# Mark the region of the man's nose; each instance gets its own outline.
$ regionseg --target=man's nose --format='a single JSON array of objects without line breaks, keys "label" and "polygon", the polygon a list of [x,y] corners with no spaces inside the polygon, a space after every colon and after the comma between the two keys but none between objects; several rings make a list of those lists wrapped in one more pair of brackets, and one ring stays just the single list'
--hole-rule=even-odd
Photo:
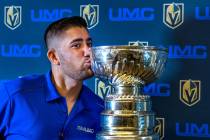
[{"label": "man's nose", "polygon": [[84,56],[88,56],[88,58],[91,54],[91,47],[90,47],[87,45],[85,45],[84,48]]}]

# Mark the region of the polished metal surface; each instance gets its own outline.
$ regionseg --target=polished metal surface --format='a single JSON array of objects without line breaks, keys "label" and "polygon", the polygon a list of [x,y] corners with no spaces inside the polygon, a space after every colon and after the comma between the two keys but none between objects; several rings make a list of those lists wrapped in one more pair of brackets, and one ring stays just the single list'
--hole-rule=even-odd
[{"label": "polished metal surface", "polygon": [[107,79],[113,84],[122,85],[138,84],[142,84],[154,81],[159,75],[162,71],[166,61],[167,57],[167,50],[162,48],[158,48],[151,46],[101,46],[93,48],[92,47],[93,57],[93,61],[92,68],[96,76]]},{"label": "polished metal surface", "polygon": [[97,135],[96,139],[99,140],[159,140],[159,136],[157,134],[153,134],[148,136],[147,135],[143,135],[140,133],[138,132],[140,131],[109,131],[111,132],[107,131],[106,132],[100,133]]},{"label": "polished metal surface", "polygon": [[92,49],[92,55],[93,59],[92,64],[92,68],[94,72],[97,77],[102,78],[108,80],[112,87],[111,93],[105,97],[105,110],[101,114],[101,123],[102,131],[97,134],[97,140],[116,140],[120,139],[131,140],[159,140],[159,136],[155,134],[153,130],[155,126],[155,114],[152,110],[152,103],[150,97],[142,94],[141,90],[145,84],[154,81],[160,75],[163,70],[167,57],[167,52],[165,49],[148,46],[100,46]]},{"label": "polished metal surface", "polygon": [[153,132],[153,129],[155,125],[155,120],[154,122],[155,116],[156,115],[152,112],[148,112],[128,111],[123,110],[119,111],[107,111],[107,110],[102,113],[101,122],[101,128],[102,126],[104,130],[127,130],[142,131],[147,130],[151,132]]},{"label": "polished metal surface", "polygon": [[152,106],[152,103],[149,96],[141,95],[136,96],[130,95],[109,95],[106,97],[105,108],[108,110],[121,110],[138,111],[150,111]]}]

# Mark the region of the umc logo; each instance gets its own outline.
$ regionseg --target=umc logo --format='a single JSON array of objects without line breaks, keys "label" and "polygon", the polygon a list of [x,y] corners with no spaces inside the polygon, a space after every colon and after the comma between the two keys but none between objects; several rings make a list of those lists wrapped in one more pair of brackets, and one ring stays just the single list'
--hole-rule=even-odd
[{"label": "umc logo", "polygon": [[134,9],[124,7],[123,8],[113,9],[114,8],[109,8],[109,19],[112,21],[122,22],[127,21],[153,21],[155,17],[154,14],[154,10],[155,12],[154,8],[150,7],[138,8],[132,8]]},{"label": "umc logo", "polygon": [[21,58],[25,57],[29,57],[33,58],[36,57],[40,57],[41,55],[41,47],[40,45],[32,44],[22,44],[24,45],[16,44],[10,44],[8,45],[4,44],[0,44],[0,56],[5,57],[21,57]]},{"label": "umc logo", "polygon": [[72,10],[70,9],[37,9],[39,10],[32,9],[31,12],[31,20],[34,22],[50,22],[60,19],[64,17],[68,17],[72,15]]},{"label": "umc logo", "polygon": [[202,8],[197,6],[195,9],[195,18],[198,20],[206,21],[204,20],[209,21],[210,19],[210,7],[205,7],[205,9],[201,10],[203,9],[199,9]]},{"label": "umc logo", "polygon": [[154,132],[158,134],[160,138],[160,140],[164,140],[162,139],[166,136],[164,135],[165,129],[165,118],[156,118],[155,122],[156,120],[156,125],[154,129]]},{"label": "umc logo", "polygon": [[207,46],[203,45],[186,45],[182,46],[177,44],[173,45],[173,44],[171,45],[161,45],[158,47],[168,48],[168,57],[171,58],[188,59],[206,59],[207,57]]},{"label": "umc logo", "polygon": [[4,24],[9,28],[12,30],[13,30],[20,26],[21,24],[21,19],[22,21],[21,16],[22,16],[21,13],[22,7],[20,6],[5,6],[4,9]]},{"label": "umc logo", "polygon": [[184,19],[184,4],[182,3],[172,3],[170,4],[164,4],[163,7],[163,23],[170,28],[174,29],[181,25],[183,23]]},{"label": "umc logo", "polygon": [[198,80],[180,80],[180,100],[185,104],[189,106],[193,106],[194,105],[200,101],[201,87],[201,82]]},{"label": "umc logo", "polygon": [[90,29],[94,27],[98,24],[99,20],[99,5],[94,5],[88,4],[90,5],[80,5],[80,16],[84,18],[86,20],[88,27],[88,29]]},{"label": "umc logo", "polygon": [[203,124],[189,123],[188,122],[183,125],[181,125],[181,124],[177,122],[176,125],[176,135],[179,136],[191,137],[210,138],[210,136],[209,125],[206,123]]}]

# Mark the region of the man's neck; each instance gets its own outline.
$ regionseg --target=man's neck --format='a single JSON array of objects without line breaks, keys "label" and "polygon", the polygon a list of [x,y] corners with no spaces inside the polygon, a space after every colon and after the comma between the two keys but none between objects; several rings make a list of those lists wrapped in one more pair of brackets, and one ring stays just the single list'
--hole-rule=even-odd
[{"label": "man's neck", "polygon": [[62,76],[54,74],[52,74],[52,80],[57,90],[61,96],[65,97],[67,105],[68,110],[68,114],[70,113],[73,107],[73,106],[77,99],[79,95],[82,88],[82,81],[75,80],[70,78],[66,78]]}]

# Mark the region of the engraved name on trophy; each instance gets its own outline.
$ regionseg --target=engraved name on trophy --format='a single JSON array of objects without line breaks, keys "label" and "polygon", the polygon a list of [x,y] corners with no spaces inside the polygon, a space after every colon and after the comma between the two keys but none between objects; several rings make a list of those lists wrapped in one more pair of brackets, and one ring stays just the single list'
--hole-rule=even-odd
[{"label": "engraved name on trophy", "polygon": [[114,140],[118,139],[125,140],[159,140],[159,137],[153,130],[155,126],[155,114],[152,110],[152,104],[149,96],[142,93],[141,90],[146,83],[152,82],[157,78],[158,78],[163,69],[167,59],[167,50],[163,48],[158,48],[151,46],[100,46],[92,48],[92,55],[93,59],[92,64],[92,68],[95,74],[95,76],[103,79],[108,80],[112,87],[112,92],[105,97],[105,109],[101,115],[101,123],[102,131],[97,134],[97,140]]}]

